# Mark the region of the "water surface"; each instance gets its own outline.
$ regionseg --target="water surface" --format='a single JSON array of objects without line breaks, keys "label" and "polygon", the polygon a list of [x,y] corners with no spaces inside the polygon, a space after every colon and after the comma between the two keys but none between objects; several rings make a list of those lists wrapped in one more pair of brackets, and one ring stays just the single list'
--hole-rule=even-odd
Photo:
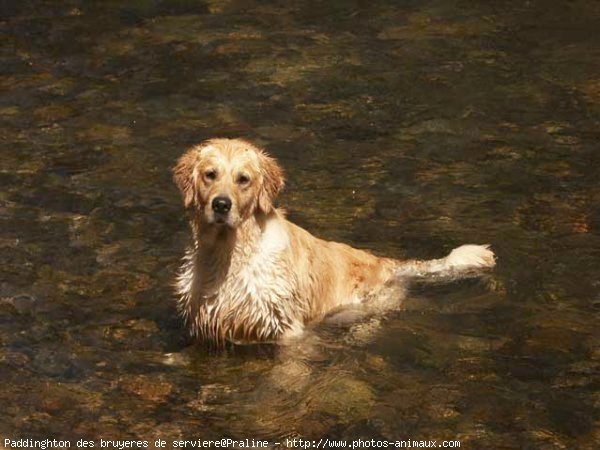
[{"label": "water surface", "polygon": [[[600,3],[587,1],[256,1],[248,0],[88,2],[74,0],[3,2],[1,203],[0,366],[1,437],[76,439],[266,438],[274,442],[287,437],[461,440],[462,448],[594,448],[599,441],[600,175]],[[338,240],[391,257],[439,257],[463,242],[491,243],[499,256],[498,269],[484,279],[414,287],[400,310],[345,326],[322,325],[300,347],[240,347],[216,354],[188,342],[175,311],[171,284],[189,234],[170,168],[187,146],[213,136],[244,137],[268,148],[287,169],[288,187],[279,200],[294,221],[321,237]]]}]

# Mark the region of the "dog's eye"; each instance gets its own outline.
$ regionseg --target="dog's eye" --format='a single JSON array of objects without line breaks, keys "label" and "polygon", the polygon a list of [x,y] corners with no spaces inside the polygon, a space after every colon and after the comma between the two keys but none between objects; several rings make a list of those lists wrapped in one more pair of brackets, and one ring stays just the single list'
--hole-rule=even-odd
[{"label": "dog's eye", "polygon": [[242,174],[240,175],[239,175],[237,179],[237,183],[243,185],[248,184],[250,181],[250,179],[248,175]]},{"label": "dog's eye", "polygon": [[205,178],[209,180],[215,180],[217,176],[217,174],[215,170],[207,170],[204,174]]}]

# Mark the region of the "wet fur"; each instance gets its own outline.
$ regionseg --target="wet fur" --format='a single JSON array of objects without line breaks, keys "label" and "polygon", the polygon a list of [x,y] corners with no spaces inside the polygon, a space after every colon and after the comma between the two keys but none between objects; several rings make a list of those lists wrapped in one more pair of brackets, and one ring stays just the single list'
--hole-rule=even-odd
[{"label": "wet fur", "polygon": [[[184,204],[189,213],[194,242],[187,251],[177,281],[178,305],[192,335],[213,343],[271,341],[298,335],[308,323],[320,320],[329,312],[344,305],[378,301],[390,285],[401,283],[400,278],[457,276],[494,266],[494,255],[487,246],[467,245],[455,249],[445,258],[426,261],[401,261],[376,256],[340,243],[321,240],[285,219],[283,211],[273,207],[273,201],[284,185],[283,171],[276,161],[260,149],[245,141],[237,139],[212,139],[190,149],[180,158],[174,170],[174,179],[182,194]],[[226,193],[233,201],[232,209],[226,218],[216,216],[210,207],[212,199]],[[215,180],[208,178],[214,169],[219,174]],[[242,175],[249,177],[249,183],[241,184]]]}]

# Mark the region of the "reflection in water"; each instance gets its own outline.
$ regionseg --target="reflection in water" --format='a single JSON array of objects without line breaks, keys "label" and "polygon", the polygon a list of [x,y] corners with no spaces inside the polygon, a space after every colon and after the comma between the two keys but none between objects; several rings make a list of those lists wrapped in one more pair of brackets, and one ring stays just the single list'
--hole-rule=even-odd
[{"label": "reflection in water", "polygon": [[[465,448],[593,448],[598,439],[598,378],[600,359],[596,319],[600,302],[600,190],[597,182],[600,102],[599,3],[582,1],[474,2],[338,2],[181,1],[83,2],[7,1],[3,6],[5,37],[3,48],[2,151],[0,323],[1,436],[61,439],[259,437],[279,440],[286,436],[393,439],[459,439]],[[184,341],[170,286],[189,233],[168,169],[187,146],[212,136],[245,137],[269,148],[288,170],[288,188],[281,199],[293,220],[318,235],[395,257],[437,257],[462,242],[490,242],[499,255],[499,265],[489,279],[414,286],[398,311],[349,321],[333,320],[317,327],[299,344],[287,347],[238,347],[216,354]]]}]

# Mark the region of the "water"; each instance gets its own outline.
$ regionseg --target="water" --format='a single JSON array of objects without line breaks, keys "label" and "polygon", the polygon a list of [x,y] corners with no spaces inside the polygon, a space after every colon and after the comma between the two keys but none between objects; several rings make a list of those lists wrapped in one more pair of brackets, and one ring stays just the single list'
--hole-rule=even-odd
[{"label": "water", "polygon": [[[300,1],[296,2],[141,0],[128,2],[28,1],[3,3],[2,200],[0,335],[0,434],[3,438],[122,439],[264,438],[276,443],[287,437],[357,439],[461,440],[462,448],[595,448],[600,438],[599,416],[600,200],[600,53],[600,2]],[[401,310],[345,326],[321,325],[296,348],[242,347],[215,354],[188,342],[175,310],[171,284],[189,234],[170,168],[187,146],[213,136],[244,137],[268,148],[287,169],[288,186],[280,199],[294,221],[315,234],[394,257],[439,257],[462,242],[491,243],[499,256],[498,268],[486,278],[441,285],[415,285]]]}]

